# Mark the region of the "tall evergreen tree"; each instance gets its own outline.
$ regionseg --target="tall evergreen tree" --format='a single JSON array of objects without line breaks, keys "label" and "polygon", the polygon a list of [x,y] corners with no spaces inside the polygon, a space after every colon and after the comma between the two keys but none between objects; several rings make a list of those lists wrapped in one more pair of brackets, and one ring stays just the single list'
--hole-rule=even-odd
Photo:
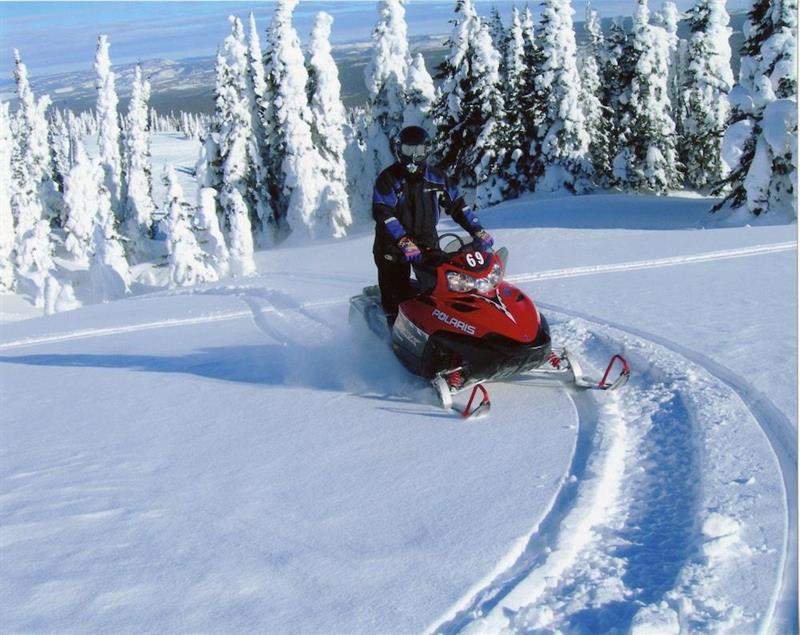
[{"label": "tall evergreen tree", "polygon": [[126,168],[124,190],[126,194],[124,232],[130,243],[134,259],[140,261],[148,259],[150,255],[149,240],[152,235],[153,215],[155,208],[152,197],[152,173],[148,111],[150,88],[149,82],[143,78],[141,66],[137,64],[134,75],[124,137],[124,155]]},{"label": "tall evergreen tree", "polygon": [[323,159],[314,145],[311,127],[312,116],[307,93],[308,75],[298,36],[292,24],[292,14],[299,0],[279,0],[272,22],[270,39],[271,53],[270,67],[271,81],[274,86],[274,119],[277,132],[277,141],[273,146],[272,159],[279,159],[282,183],[278,205],[295,240],[332,235],[335,231],[331,222],[331,210],[321,206],[321,198],[326,188],[325,178],[322,172]]},{"label": "tall evergreen tree", "polygon": [[215,125],[217,130],[214,140],[218,149],[218,156],[213,160],[219,167],[219,202],[231,250],[233,274],[238,275],[249,275],[254,273],[252,228],[250,220],[250,212],[246,202],[251,181],[250,176],[252,168],[248,149],[253,132],[247,82],[247,50],[242,23],[238,18],[230,15],[231,32],[225,39],[217,56],[216,76]]},{"label": "tall evergreen tree", "polygon": [[89,273],[95,301],[104,302],[118,299],[130,293],[131,275],[122,244],[122,240],[115,227],[116,223],[111,205],[111,197],[105,185],[105,175],[102,169],[96,171],[95,188],[97,192],[97,207],[92,236],[92,251],[89,261]]},{"label": "tall evergreen tree", "polygon": [[544,172],[540,143],[538,136],[544,117],[546,99],[549,89],[545,86],[540,87],[536,79],[538,70],[543,64],[542,51],[536,40],[534,19],[530,9],[527,7],[520,17],[524,43],[523,65],[527,71],[523,74],[517,110],[521,113],[524,132],[523,153],[517,161],[518,169],[523,178],[527,181],[527,188],[533,189],[537,180]]},{"label": "tall evergreen tree", "polygon": [[9,106],[8,102],[0,102],[0,291],[12,291],[15,286],[15,277],[13,265],[14,233],[14,224],[11,203],[12,188],[11,175],[11,161],[13,150]]},{"label": "tall evergreen tree", "polygon": [[218,278],[226,277],[230,272],[230,255],[224,237],[220,228],[216,211],[216,200],[217,192],[212,188],[202,187],[198,193],[198,203],[194,217],[194,228],[198,243],[206,254],[206,260],[216,273]]},{"label": "tall evergreen tree", "polygon": [[169,281],[171,287],[188,286],[217,279],[216,271],[207,263],[207,257],[201,248],[193,231],[190,206],[185,200],[183,192],[174,169],[171,165],[166,165],[164,172],[164,180],[167,190],[165,205],[166,211],[165,228],[168,259]]},{"label": "tall evergreen tree", "polygon": [[431,133],[433,127],[430,118],[430,113],[436,98],[436,89],[432,78],[427,69],[423,55],[418,52],[408,70],[406,86],[406,105],[403,117],[403,127],[415,125],[422,127]]},{"label": "tall evergreen tree", "polygon": [[589,149],[589,156],[594,169],[596,182],[605,187],[610,184],[612,169],[612,152],[613,112],[602,103],[603,90],[601,65],[605,57],[605,44],[599,17],[596,11],[592,10],[590,2],[587,1],[586,19],[584,25],[587,40],[581,67],[581,101],[586,122],[586,128],[590,138]]},{"label": "tall evergreen tree", "polygon": [[65,194],[64,247],[69,257],[79,264],[87,266],[92,252],[94,227],[99,204],[97,183],[98,179],[97,173],[100,168],[87,156],[82,141],[77,141],[75,161],[65,180]]},{"label": "tall evergreen tree", "polygon": [[728,25],[729,19],[724,0],[698,0],[688,15],[691,34],[687,50],[687,64],[682,82],[681,111],[682,129],[680,154],[685,167],[686,182],[690,186],[701,190],[717,183],[724,176],[721,155],[721,141],[729,115],[729,105],[727,96],[733,85],[733,76],[731,68],[731,51],[729,41],[732,31]]},{"label": "tall evergreen tree", "polygon": [[564,189],[581,194],[591,188],[592,167],[588,158],[589,148],[589,138],[580,102],[581,94],[580,79],[577,68],[577,50],[572,20],[573,11],[568,0],[544,0],[537,38],[541,46],[542,63],[536,70],[536,83],[540,91],[546,91],[544,117],[538,133],[544,165],[544,173],[537,184],[537,188],[551,191]]},{"label": "tall evergreen tree", "polygon": [[123,203],[124,199],[121,148],[121,133],[118,112],[118,99],[115,87],[115,75],[111,69],[111,63],[109,55],[109,43],[106,35],[99,35],[94,66],[96,74],[98,133],[98,152],[102,168],[105,174],[104,182],[111,198],[111,207],[118,219],[123,216]]},{"label": "tall evergreen tree", "polygon": [[514,6],[505,44],[505,59],[503,81],[507,136],[507,157],[504,173],[510,192],[517,194],[527,188],[528,182],[525,166],[525,158],[529,150],[530,142],[527,133],[526,120],[529,115],[526,109],[526,77],[531,69],[526,66],[526,43],[522,17]]},{"label": "tall evergreen tree", "polygon": [[745,207],[756,216],[772,210],[797,217],[797,72],[796,68],[797,28],[797,0],[754,0],[744,30],[745,36],[738,85],[730,93],[733,110],[730,125],[723,138],[723,159],[731,171],[724,184],[729,190],[725,198],[714,210],[727,203],[734,207]]},{"label": "tall evergreen tree", "polygon": [[508,194],[508,184],[502,176],[505,154],[506,117],[499,73],[499,53],[494,49],[488,27],[480,21],[472,0],[456,0],[453,29],[447,44],[451,50],[439,68],[438,77],[442,80],[441,91],[433,110],[437,133],[435,145],[442,164],[465,186],[476,189],[476,201],[479,206],[497,202]]},{"label": "tall evergreen tree", "polygon": [[254,15],[250,12],[249,17],[247,40],[248,50],[248,67],[247,74],[248,98],[252,131],[248,151],[252,165],[250,176],[249,194],[251,213],[251,221],[256,229],[256,234],[262,242],[267,244],[274,239],[274,212],[270,194],[269,167],[269,136],[265,121],[267,105],[271,98],[267,86],[261,44],[257,29]]},{"label": "tall evergreen tree", "polygon": [[634,20],[631,41],[631,52],[634,69],[630,84],[622,97],[622,116],[620,122],[620,147],[614,161],[614,176],[624,188],[639,191],[651,191],[662,194],[678,185],[679,177],[676,144],[675,124],[670,115],[671,107],[668,88],[669,68],[669,40],[667,31],[661,27],[650,24],[647,0],[638,0],[638,7]]},{"label": "tall evergreen tree", "polygon": [[319,12],[309,41],[308,66],[312,141],[325,162],[320,166],[325,183],[320,203],[323,208],[320,212],[328,214],[331,234],[335,237],[344,237],[348,226],[353,223],[347,192],[347,177],[344,155],[346,146],[344,131],[346,112],[341,100],[341,88],[337,67],[331,53],[330,37],[333,18],[325,12]]},{"label": "tall evergreen tree", "polygon": [[404,6],[405,0],[380,0],[378,7],[379,17],[372,34],[373,44],[373,55],[365,70],[365,78],[369,102],[370,122],[366,137],[367,164],[372,174],[371,184],[380,172],[394,161],[392,146],[402,127],[406,101],[405,92],[408,70],[412,60],[408,45]]},{"label": "tall evergreen tree", "polygon": [[14,76],[16,81],[18,101],[16,143],[18,159],[12,162],[12,169],[14,173],[18,227],[18,231],[23,233],[29,229],[41,218],[55,224],[60,223],[61,201],[54,179],[48,136],[47,111],[50,105],[50,99],[46,95],[37,100],[34,95],[29,82],[27,68],[16,49],[14,50],[15,64]]}]

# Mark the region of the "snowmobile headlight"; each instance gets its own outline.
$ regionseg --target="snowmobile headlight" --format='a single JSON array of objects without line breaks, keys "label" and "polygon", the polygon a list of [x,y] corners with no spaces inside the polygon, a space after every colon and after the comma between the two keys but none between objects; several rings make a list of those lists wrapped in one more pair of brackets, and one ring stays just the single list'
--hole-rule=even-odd
[{"label": "snowmobile headlight", "polygon": [[459,292],[467,292],[475,288],[476,284],[476,280],[470,276],[458,272],[452,271],[447,273],[448,288],[452,291]]},{"label": "snowmobile headlight", "polygon": [[496,263],[487,277],[493,289],[502,281],[503,277],[503,268],[500,264]]}]

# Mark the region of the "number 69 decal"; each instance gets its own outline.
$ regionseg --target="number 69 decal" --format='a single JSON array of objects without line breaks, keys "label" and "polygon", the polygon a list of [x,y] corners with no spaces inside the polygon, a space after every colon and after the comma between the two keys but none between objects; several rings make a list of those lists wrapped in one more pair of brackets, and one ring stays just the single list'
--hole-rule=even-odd
[{"label": "number 69 decal", "polygon": [[485,260],[483,254],[480,252],[474,252],[466,255],[466,262],[470,268],[474,268],[485,264]]}]

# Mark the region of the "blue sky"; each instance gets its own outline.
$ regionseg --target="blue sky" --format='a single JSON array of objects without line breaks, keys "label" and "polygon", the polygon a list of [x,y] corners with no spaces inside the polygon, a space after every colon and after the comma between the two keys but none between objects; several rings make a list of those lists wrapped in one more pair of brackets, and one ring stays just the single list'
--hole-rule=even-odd
[{"label": "blue sky", "polygon": [[[259,1],[115,2],[0,2],[0,61],[0,68],[5,66],[10,74],[13,63],[12,49],[18,48],[31,74],[40,75],[92,68],[97,34],[104,33],[110,36],[112,63],[120,64],[158,57],[181,58],[212,55],[229,30],[226,15],[235,14],[244,18],[253,10],[262,35],[274,8],[274,2]],[[334,15],[333,42],[368,41],[376,17],[376,0],[333,0],[324,1],[302,0],[295,12],[295,25],[302,39],[310,33],[314,16],[320,9]],[[454,1],[413,0],[406,6],[410,36],[448,32]],[[593,5],[604,17],[632,14],[635,0],[593,0]],[[514,4],[510,1],[476,1],[479,12],[486,15],[495,4],[506,17]],[[576,19],[583,19],[585,2],[579,0],[573,3],[577,10]],[[746,8],[748,0],[731,0],[729,8]],[[680,9],[688,8],[693,0],[676,0]],[[660,0],[651,0],[653,7],[660,6]],[[518,0],[517,5],[524,6],[526,0]],[[533,0],[529,3],[535,9],[537,2]]]}]

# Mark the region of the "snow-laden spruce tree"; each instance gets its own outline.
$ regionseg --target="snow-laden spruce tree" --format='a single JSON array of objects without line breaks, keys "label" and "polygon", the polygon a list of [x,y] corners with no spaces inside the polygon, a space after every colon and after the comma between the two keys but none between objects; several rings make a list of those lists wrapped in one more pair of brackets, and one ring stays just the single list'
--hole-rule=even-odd
[{"label": "snow-laden spruce tree", "polygon": [[434,106],[433,115],[437,132],[435,146],[442,163],[463,186],[475,188],[476,204],[480,206],[498,202],[507,196],[509,187],[503,175],[506,158],[506,116],[499,72],[500,55],[493,46],[488,26],[482,23],[471,0],[457,0],[452,31],[448,41],[449,53],[440,66],[438,76],[442,81],[440,95]]},{"label": "snow-laden spruce tree", "polygon": [[55,182],[59,191],[63,192],[63,187],[64,179],[71,166],[70,157],[70,141],[69,130],[66,119],[61,111],[57,109],[52,109],[48,121],[48,144],[50,148],[54,182]]},{"label": "snow-laden spruce tree", "polygon": [[217,130],[215,142],[218,149],[218,157],[215,162],[218,166],[220,186],[219,202],[230,247],[232,272],[236,275],[250,275],[255,272],[253,257],[253,241],[250,211],[247,204],[248,189],[251,183],[250,175],[252,167],[248,150],[253,132],[247,81],[248,58],[243,28],[239,18],[230,15],[231,32],[225,39],[217,56],[216,71],[215,126]]},{"label": "snow-laden spruce tree", "polygon": [[394,161],[392,146],[402,127],[406,103],[405,92],[408,70],[411,63],[411,56],[408,45],[404,6],[405,0],[380,0],[378,7],[378,20],[372,34],[373,44],[373,55],[365,70],[365,77],[371,118],[365,141],[367,150],[367,161],[372,177],[369,184],[370,189],[376,176]]},{"label": "snow-laden spruce tree", "polygon": [[670,46],[669,35],[664,28],[650,24],[647,0],[638,0],[638,8],[634,18],[631,40],[631,57],[635,64],[630,84],[621,98],[622,114],[620,121],[620,146],[613,165],[614,177],[626,190],[649,191],[664,194],[670,189],[678,186],[680,178],[676,148],[677,142],[674,122],[670,114],[671,110],[668,87]]},{"label": "snow-laden spruce tree", "polygon": [[153,214],[155,207],[152,197],[152,171],[148,114],[148,105],[150,90],[149,82],[143,78],[141,67],[138,63],[135,69],[127,117],[124,139],[125,175],[125,190],[126,195],[123,231],[129,241],[129,248],[134,261],[145,261],[151,257],[150,240],[152,236]]},{"label": "snow-laden spruce tree", "polygon": [[542,60],[541,65],[537,68],[535,81],[540,91],[545,94],[544,115],[538,134],[544,166],[544,173],[537,183],[537,189],[548,191],[566,190],[575,193],[585,193],[591,188],[592,166],[589,160],[589,138],[581,105],[581,87],[577,64],[577,50],[572,19],[573,10],[568,0],[544,0],[537,34]]},{"label": "snow-laden spruce tree", "polygon": [[373,220],[371,211],[374,180],[374,163],[369,156],[367,150],[367,140],[369,136],[370,118],[366,108],[360,107],[349,108],[345,130],[346,147],[344,153],[347,177],[347,187],[351,209],[355,225],[371,224]]},{"label": "snow-laden spruce tree", "polygon": [[17,290],[29,295],[32,299],[35,306],[44,307],[46,287],[55,267],[50,232],[50,225],[47,220],[39,219],[32,227],[19,237],[16,248]]},{"label": "snow-laden spruce tree", "polygon": [[538,136],[538,132],[543,120],[548,89],[540,90],[536,81],[537,69],[543,64],[542,52],[536,40],[534,17],[528,6],[520,15],[524,46],[524,67],[526,71],[522,76],[522,85],[516,110],[522,113],[522,121],[524,128],[523,154],[517,161],[518,170],[528,189],[533,189],[538,178],[542,175],[544,170]]},{"label": "snow-laden spruce tree", "polygon": [[678,37],[678,30],[681,14],[673,0],[664,0],[661,9],[654,15],[654,23],[663,28],[666,33],[666,39],[668,51],[668,62],[669,72],[667,85],[671,107],[670,115],[676,123],[676,132],[678,129],[678,120],[681,114],[680,101],[682,91],[681,87],[685,61],[685,51],[687,42]]},{"label": "snow-laden spruce tree", "polygon": [[197,240],[206,255],[206,261],[214,270],[218,278],[226,277],[230,272],[230,255],[218,222],[216,199],[218,193],[212,188],[202,187],[198,192],[198,202],[194,217],[194,229]]},{"label": "snow-laden spruce tree", "polygon": [[337,68],[331,52],[330,37],[333,17],[324,12],[319,12],[309,41],[308,66],[312,140],[324,162],[320,167],[325,183],[320,203],[325,209],[319,211],[330,217],[330,228],[334,237],[345,237],[347,227],[353,223],[347,192],[347,175],[344,155],[346,147],[344,132],[346,121],[346,112],[341,99],[341,87]]},{"label": "snow-laden spruce tree", "polygon": [[509,35],[498,9],[493,4],[487,23],[492,40],[493,47],[500,54],[500,64],[499,69],[501,80],[505,81],[506,73],[506,66],[505,68],[507,48]]},{"label": "snow-laden spruce tree", "polygon": [[[60,223],[61,199],[55,183],[48,139],[47,111],[50,105],[50,99],[46,95],[37,100],[31,88],[26,65],[22,62],[19,52],[14,49],[15,65],[14,75],[17,89],[18,103],[16,132],[15,136],[18,160],[12,163],[16,193],[19,203],[15,212],[18,223],[18,233],[30,229],[39,218],[45,218],[48,222]],[[20,208],[25,208],[25,212],[35,213],[35,219],[22,212]],[[26,217],[20,223],[20,216]]]},{"label": "snow-laden spruce tree", "polygon": [[691,32],[686,54],[686,65],[682,77],[680,155],[685,168],[685,178],[688,186],[702,190],[719,182],[724,175],[721,157],[721,142],[729,115],[729,103],[726,97],[733,85],[733,75],[731,67],[731,51],[729,41],[732,31],[728,25],[729,19],[724,0],[698,0],[687,15]]},{"label": "snow-laden spruce tree", "polygon": [[108,39],[106,35],[99,35],[94,66],[96,74],[97,102],[96,107],[98,122],[98,155],[105,174],[104,183],[110,194],[112,210],[119,219],[124,216],[123,202],[123,182],[121,148],[121,133],[118,112],[118,98],[115,87],[115,75],[111,69]]},{"label": "snow-laden spruce tree", "polygon": [[528,176],[526,170],[526,157],[530,148],[530,140],[526,120],[529,115],[526,111],[529,84],[526,78],[530,71],[526,58],[526,41],[522,17],[516,7],[514,7],[505,43],[505,61],[503,65],[502,82],[506,115],[506,140],[507,160],[504,170],[504,175],[509,185],[510,192],[519,193],[528,187]]},{"label": "snow-laden spruce tree", "polygon": [[584,24],[586,35],[586,42],[581,67],[581,101],[586,122],[586,129],[589,136],[589,157],[594,169],[595,181],[603,187],[607,187],[611,180],[613,153],[612,155],[613,112],[602,103],[603,87],[603,72],[601,65],[605,57],[605,43],[598,14],[587,1],[586,18]]},{"label": "snow-laden spruce tree", "polygon": [[723,159],[730,172],[725,183],[729,190],[727,196],[715,209],[727,203],[734,207],[745,207],[756,216],[769,211],[797,217],[797,4],[796,0],[755,0],[744,28],[745,39],[738,84],[731,92],[730,98],[733,109],[731,123],[723,138]]},{"label": "snow-laden spruce tree", "polygon": [[433,126],[430,116],[432,108],[436,98],[436,91],[433,79],[427,69],[423,55],[419,52],[414,58],[412,63],[408,70],[406,81],[406,105],[403,115],[403,127],[415,125],[423,128],[433,135]]},{"label": "snow-laden spruce tree", "polygon": [[217,280],[216,272],[207,261],[207,256],[199,244],[193,230],[190,204],[185,201],[183,190],[172,165],[166,165],[164,171],[164,181],[167,191],[165,203],[166,216],[163,225],[166,236],[168,259],[169,283],[171,287],[189,286],[203,282]]},{"label": "snow-laden spruce tree", "polygon": [[13,252],[15,239],[13,215],[11,206],[12,184],[11,177],[13,146],[9,108],[8,102],[0,102],[0,292],[11,291],[15,288],[15,277],[13,263]]},{"label": "snow-laden spruce tree", "polygon": [[273,146],[272,156],[279,159],[281,182],[277,207],[286,221],[295,241],[305,238],[327,237],[335,235],[336,228],[331,214],[341,214],[341,210],[329,207],[327,202],[335,197],[326,188],[326,180],[322,169],[324,160],[314,144],[311,127],[312,115],[307,96],[308,74],[298,36],[292,24],[292,14],[299,0],[278,0],[273,18],[270,37],[271,57],[269,66],[271,83],[274,88],[274,119],[278,142]]},{"label": "snow-laden spruce tree", "polygon": [[266,124],[267,103],[271,100],[267,87],[262,49],[253,13],[249,13],[247,40],[247,56],[248,60],[247,75],[248,96],[252,133],[248,150],[252,166],[248,190],[251,213],[251,221],[255,228],[255,234],[260,244],[269,245],[274,239],[274,217],[269,188],[269,135]]},{"label": "snow-laden spruce tree", "polygon": [[71,259],[83,266],[88,266],[93,247],[93,235],[99,204],[99,197],[97,184],[99,167],[87,155],[82,142],[78,140],[76,144],[75,162],[65,179],[64,201],[65,205],[64,219],[64,248]]},{"label": "snow-laden spruce tree", "polygon": [[89,262],[89,274],[95,302],[104,302],[119,299],[130,292],[131,276],[129,265],[126,259],[121,237],[116,230],[115,216],[111,207],[111,196],[105,185],[105,175],[102,166],[95,173],[95,190],[97,194],[97,206],[92,233],[92,244]]}]

